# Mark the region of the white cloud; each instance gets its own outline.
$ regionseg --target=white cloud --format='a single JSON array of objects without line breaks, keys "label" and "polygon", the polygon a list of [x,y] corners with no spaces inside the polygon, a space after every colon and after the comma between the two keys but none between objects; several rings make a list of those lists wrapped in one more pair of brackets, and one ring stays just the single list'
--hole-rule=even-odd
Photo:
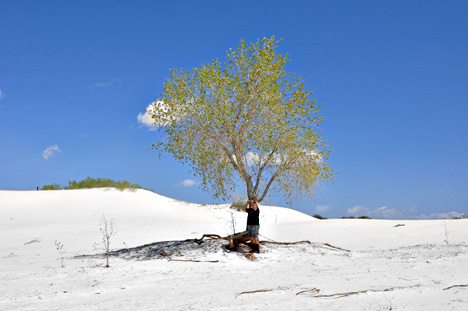
[{"label": "white cloud", "polygon": [[4,92],[0,89],[0,100],[4,98],[5,98]]},{"label": "white cloud", "polygon": [[154,121],[152,117],[151,118],[151,113],[154,112],[154,107],[152,102],[151,104],[149,104],[145,111],[145,113],[139,113],[137,117],[137,119],[138,123],[149,128],[151,130],[156,130],[156,126],[154,125]]},{"label": "white cloud", "polygon": [[399,211],[394,208],[390,208],[386,206],[382,207],[380,207],[376,209],[370,211],[368,216],[372,218],[395,219],[400,219],[405,218],[403,214]]},{"label": "white cloud", "polygon": [[347,211],[348,214],[354,216],[363,216],[363,214],[367,214],[370,210],[370,209],[363,206],[357,205],[352,208],[348,208]]},{"label": "white cloud", "polygon": [[348,214],[356,217],[363,216],[368,216],[375,219],[451,219],[457,217],[463,217],[465,213],[460,213],[455,211],[444,213],[435,213],[427,215],[423,214],[417,215],[418,209],[415,207],[406,208],[402,210],[400,210],[386,206],[381,207],[373,209],[363,206],[357,205],[352,208],[348,208],[347,211]]},{"label": "white cloud", "polygon": [[48,160],[49,157],[54,156],[57,152],[61,152],[60,147],[59,149],[58,145],[53,145],[48,147],[43,151],[42,156],[45,160]]},{"label": "white cloud", "polygon": [[[164,121],[158,124],[155,124],[155,120],[151,117],[155,113],[155,109],[158,109],[162,111],[167,112],[169,109],[168,105],[167,105],[162,101],[156,101],[158,102],[153,102],[149,104],[147,108],[145,109],[145,113],[139,113],[137,117],[137,119],[138,123],[149,128],[151,130],[155,130],[160,126],[164,126],[169,124],[170,120]],[[182,118],[179,117],[175,117],[175,120],[178,121]]]},{"label": "white cloud", "polygon": [[174,185],[177,187],[192,187],[198,185],[198,182],[196,180],[190,179],[185,179],[185,180]]},{"label": "white cloud", "polygon": [[[256,152],[248,152],[244,157],[244,161],[247,166],[251,167],[265,162],[268,156],[264,156],[262,159]],[[281,161],[280,157],[276,154],[275,153],[270,161],[270,164],[274,164],[278,165],[282,162]]]},{"label": "white cloud", "polygon": [[248,152],[245,156],[245,161],[246,165],[250,167],[259,164],[260,158],[258,154],[253,152]]},{"label": "white cloud", "polygon": [[325,213],[329,211],[330,209],[331,211],[331,207],[327,205],[317,205],[315,209],[315,213],[319,214],[321,213]]}]

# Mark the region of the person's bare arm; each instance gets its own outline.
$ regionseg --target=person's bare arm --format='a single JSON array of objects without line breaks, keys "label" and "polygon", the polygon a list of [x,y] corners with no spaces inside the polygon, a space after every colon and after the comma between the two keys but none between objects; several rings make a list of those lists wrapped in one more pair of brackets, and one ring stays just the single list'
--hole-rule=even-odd
[{"label": "person's bare arm", "polygon": [[243,209],[244,211],[245,213],[247,209],[248,204],[249,206],[250,201],[251,200],[247,201]]}]

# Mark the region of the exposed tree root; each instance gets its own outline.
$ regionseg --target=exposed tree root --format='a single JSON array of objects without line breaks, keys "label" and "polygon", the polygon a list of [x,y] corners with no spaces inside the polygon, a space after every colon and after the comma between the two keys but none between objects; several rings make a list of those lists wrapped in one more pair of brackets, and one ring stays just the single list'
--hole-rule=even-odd
[{"label": "exposed tree root", "polygon": [[174,259],[169,256],[165,251],[161,251],[160,254],[162,256],[168,260],[169,261],[189,262],[195,262],[202,263],[200,262],[213,263],[218,263],[219,261],[220,260],[204,261],[199,260],[181,259]]},{"label": "exposed tree root", "polygon": [[205,234],[199,239],[188,239],[184,241],[187,242],[197,242],[195,243],[200,244],[202,243],[204,238],[215,239],[227,239],[226,237],[222,237],[216,234]]},{"label": "exposed tree root", "polygon": [[263,245],[266,244],[284,245],[291,245],[300,244],[304,243],[311,244],[311,242],[306,240],[302,241],[292,242],[282,242],[264,241],[260,241],[259,243]]},{"label": "exposed tree root", "polygon": [[448,287],[443,290],[446,290],[459,287],[468,287],[468,285],[455,285]]},{"label": "exposed tree root", "polygon": [[189,262],[194,262],[203,263],[201,262],[210,263],[218,263],[219,261],[220,260],[207,261],[193,260],[175,259],[169,258],[170,261],[174,261]]}]

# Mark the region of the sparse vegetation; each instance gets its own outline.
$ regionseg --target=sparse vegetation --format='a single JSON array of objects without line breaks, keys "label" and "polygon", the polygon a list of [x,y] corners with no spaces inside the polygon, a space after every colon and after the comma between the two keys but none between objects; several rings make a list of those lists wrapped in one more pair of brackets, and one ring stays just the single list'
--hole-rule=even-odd
[{"label": "sparse vegetation", "polygon": [[132,184],[127,181],[117,181],[110,179],[99,178],[95,178],[87,177],[86,179],[79,181],[69,181],[69,185],[64,189],[77,189],[96,188],[100,188],[113,187],[121,190],[126,189],[142,189],[138,184]]},{"label": "sparse vegetation", "polygon": [[100,226],[100,230],[102,235],[102,239],[103,243],[106,253],[107,262],[106,267],[110,267],[109,263],[110,247],[110,240],[113,235],[115,235],[116,231],[116,226],[114,220],[108,221],[107,220],[105,216],[103,215]]},{"label": "sparse vegetation", "polygon": [[313,217],[318,219],[322,220],[329,219],[318,214],[314,214]]},{"label": "sparse vegetation", "polygon": [[361,216],[357,217],[357,218],[353,216],[347,216],[349,217],[344,216],[346,217],[340,217],[343,219],[372,219],[371,217],[367,216]]},{"label": "sparse vegetation", "polygon": [[63,246],[60,241],[55,240],[55,244],[56,248],[60,255],[61,261],[61,267],[64,268],[64,264],[63,261],[64,259],[62,251],[63,247]]},{"label": "sparse vegetation", "polygon": [[55,183],[54,183],[50,185],[45,185],[40,189],[43,190],[61,190],[62,188],[62,186]]},{"label": "sparse vegetation", "polygon": [[74,189],[82,189],[99,188],[103,188],[112,187],[120,190],[129,189],[144,189],[140,185],[131,183],[127,181],[116,181],[111,179],[101,178],[96,178],[88,177],[80,181],[73,180],[68,182],[68,186],[63,187],[55,183],[50,185],[46,185],[41,188],[43,190],[56,190],[67,189],[65,190]]},{"label": "sparse vegetation", "polygon": [[242,211],[244,207],[247,200],[245,197],[239,196],[235,196],[231,205],[231,208],[234,209],[239,210],[237,211]]}]

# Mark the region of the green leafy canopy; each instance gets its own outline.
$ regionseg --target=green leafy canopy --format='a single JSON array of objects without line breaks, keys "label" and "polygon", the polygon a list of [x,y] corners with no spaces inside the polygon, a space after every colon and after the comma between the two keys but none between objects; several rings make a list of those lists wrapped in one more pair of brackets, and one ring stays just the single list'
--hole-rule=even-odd
[{"label": "green leafy canopy", "polygon": [[189,164],[204,190],[211,191],[215,197],[227,197],[234,190],[239,179],[244,182],[249,199],[257,198],[261,202],[273,186],[290,201],[294,192],[312,197],[316,185],[324,180],[333,181],[334,173],[327,162],[330,153],[328,141],[319,136],[320,126],[324,120],[310,90],[304,86],[303,78],[286,71],[285,66],[290,60],[276,52],[278,42],[273,36],[247,45],[242,39],[236,50],[227,51],[227,60],[222,66],[218,59],[191,70],[170,70],[170,78],[166,79],[163,91],[148,111],[164,138],[152,146],[155,150],[168,152],[183,163]]}]

